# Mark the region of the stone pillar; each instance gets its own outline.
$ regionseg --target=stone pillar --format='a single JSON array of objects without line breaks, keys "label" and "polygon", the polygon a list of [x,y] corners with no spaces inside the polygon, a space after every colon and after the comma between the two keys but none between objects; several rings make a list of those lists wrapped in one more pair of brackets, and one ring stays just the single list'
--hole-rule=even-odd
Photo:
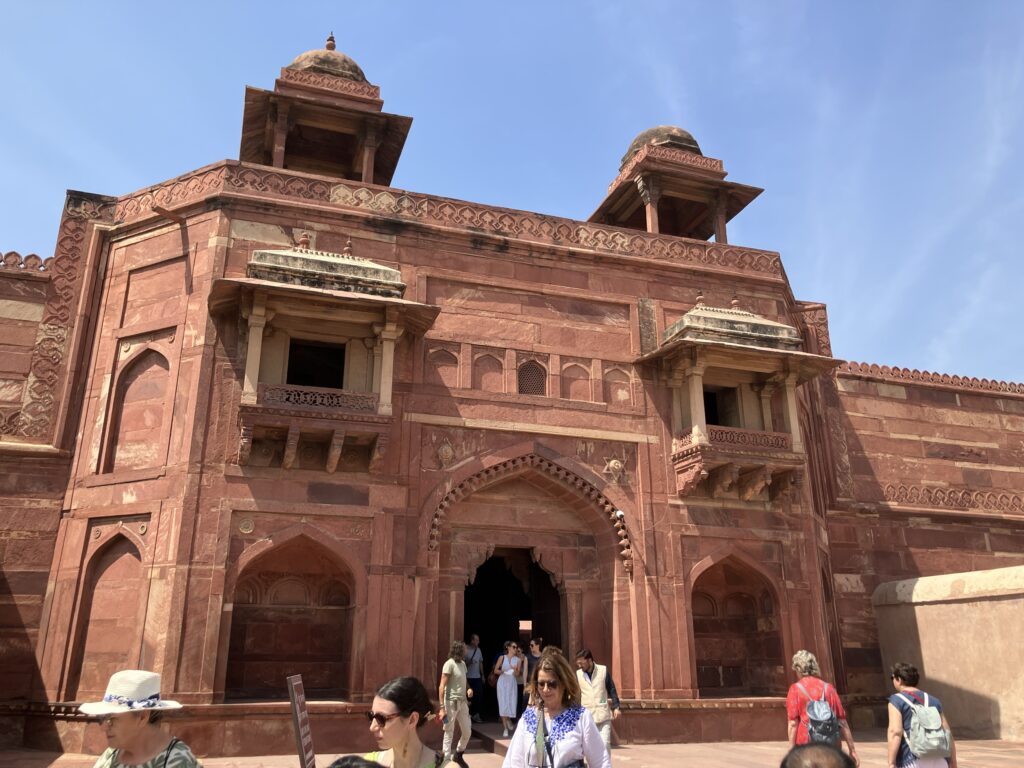
[{"label": "stone pillar", "polygon": [[649,175],[641,175],[636,177],[635,182],[642,200],[645,206],[647,231],[653,234],[659,234],[658,205],[660,198],[660,186],[655,178]]},{"label": "stone pillar", "polygon": [[728,243],[726,230],[727,214],[728,194],[724,191],[719,191],[714,202],[714,225],[715,239],[717,243],[724,244]]},{"label": "stone pillar", "polygon": [[364,130],[363,140],[362,173],[362,182],[372,184],[374,175],[375,155],[380,142],[380,133],[377,126],[373,124],[367,124]]},{"label": "stone pillar", "polygon": [[764,427],[765,431],[774,431],[774,425],[771,406],[771,399],[775,388],[770,384],[766,383],[760,387],[759,393],[760,403]]},{"label": "stone pillar", "polygon": [[378,414],[383,415],[392,415],[392,399],[395,345],[404,330],[392,321],[373,327],[380,340],[380,368]]},{"label": "stone pillar", "polygon": [[258,292],[253,295],[252,307],[248,316],[248,339],[242,398],[243,402],[251,403],[256,402],[262,349],[263,334],[268,318],[266,310],[266,294]]},{"label": "stone pillar", "polygon": [[796,374],[789,374],[785,380],[785,409],[786,427],[792,436],[793,451],[802,453],[804,449],[801,436],[796,395]]},{"label": "stone pillar", "polygon": [[689,370],[687,376],[690,414],[693,442],[697,444],[708,444],[707,428],[703,394],[703,374],[706,367],[702,364],[692,366]]},{"label": "stone pillar", "polygon": [[567,656],[584,647],[583,632],[583,591],[581,583],[565,583],[563,591],[565,611],[563,646],[567,651]]},{"label": "stone pillar", "polygon": [[284,168],[284,162],[286,142],[289,124],[289,103],[277,102],[277,116],[274,127],[272,162],[273,167],[280,168]]}]

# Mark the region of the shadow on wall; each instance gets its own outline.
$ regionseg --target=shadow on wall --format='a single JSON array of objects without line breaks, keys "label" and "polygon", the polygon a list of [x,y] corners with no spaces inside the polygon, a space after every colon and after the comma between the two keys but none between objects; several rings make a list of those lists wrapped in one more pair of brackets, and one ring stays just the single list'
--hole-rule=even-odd
[{"label": "shadow on wall", "polygon": [[955,735],[961,738],[1024,740],[1024,678],[1018,672],[1024,664],[1024,646],[1019,642],[1024,630],[1024,566],[1013,567],[904,580],[880,584],[873,597],[882,655],[886,670],[897,660],[914,664],[921,671],[920,687],[941,700]]}]

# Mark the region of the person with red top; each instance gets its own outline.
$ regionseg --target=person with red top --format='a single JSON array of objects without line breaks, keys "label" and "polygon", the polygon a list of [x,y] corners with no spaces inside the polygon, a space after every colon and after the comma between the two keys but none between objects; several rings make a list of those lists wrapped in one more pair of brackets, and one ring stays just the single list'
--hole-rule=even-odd
[{"label": "person with red top", "polygon": [[816,657],[810,651],[800,650],[793,656],[792,667],[798,677],[798,681],[789,687],[786,703],[788,723],[788,736],[790,747],[809,743],[811,739],[808,729],[809,718],[807,709],[810,702],[823,700],[828,706],[838,722],[838,737],[846,742],[850,756],[857,766],[859,762],[851,730],[847,722],[845,711],[834,686],[821,679],[821,671]]}]

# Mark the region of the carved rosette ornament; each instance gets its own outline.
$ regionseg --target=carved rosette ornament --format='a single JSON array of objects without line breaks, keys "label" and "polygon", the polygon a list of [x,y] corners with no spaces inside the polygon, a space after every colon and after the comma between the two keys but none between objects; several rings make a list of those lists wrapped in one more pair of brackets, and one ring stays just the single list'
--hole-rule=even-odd
[{"label": "carved rosette ornament", "polygon": [[633,568],[633,552],[624,513],[588,482],[570,471],[547,459],[535,454],[527,454],[489,467],[466,479],[447,492],[438,504],[432,517],[428,535],[428,551],[435,551],[439,548],[443,518],[450,507],[475,491],[490,485],[509,475],[518,473],[528,468],[543,472],[563,485],[573,489],[598,511],[606,515],[619,542],[620,556],[626,572],[632,574]]},{"label": "carved rosette ornament", "polygon": [[455,451],[450,441],[446,437],[437,448],[437,460],[440,466],[446,469],[454,464],[456,457]]},{"label": "carved rosette ornament", "polygon": [[608,477],[610,483],[616,485],[620,484],[625,474],[625,459],[613,456],[605,459],[605,466],[601,473]]}]

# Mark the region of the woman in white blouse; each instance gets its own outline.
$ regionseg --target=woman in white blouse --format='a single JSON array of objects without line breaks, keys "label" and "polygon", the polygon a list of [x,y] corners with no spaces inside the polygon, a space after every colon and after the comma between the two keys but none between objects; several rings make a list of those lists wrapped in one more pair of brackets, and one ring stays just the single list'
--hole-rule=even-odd
[{"label": "woman in white blouse", "polygon": [[561,652],[545,652],[535,666],[529,682],[530,699],[539,705],[527,707],[519,721],[501,768],[610,768],[610,757],[591,716],[580,704],[580,689],[574,672]]}]

